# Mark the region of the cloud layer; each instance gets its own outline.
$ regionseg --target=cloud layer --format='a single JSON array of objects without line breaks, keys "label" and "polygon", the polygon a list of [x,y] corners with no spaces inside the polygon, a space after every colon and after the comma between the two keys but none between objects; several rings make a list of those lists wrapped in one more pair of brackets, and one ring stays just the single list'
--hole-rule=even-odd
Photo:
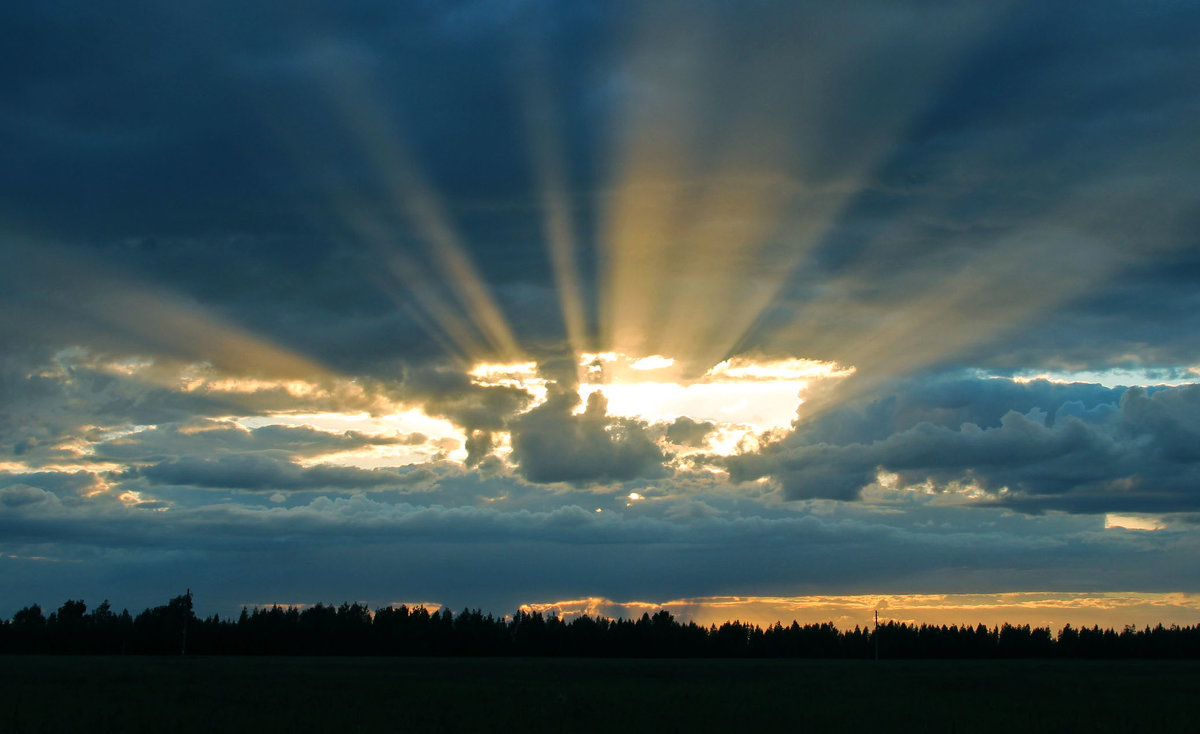
[{"label": "cloud layer", "polygon": [[[123,595],[130,608],[159,602],[181,578],[223,613],[243,601],[428,600],[505,610],[521,602],[572,598],[655,599],[774,594],[1047,591],[1193,592],[1200,472],[1200,244],[1197,239],[1200,12],[1192,3],[1057,3],[1031,8],[875,1],[844,8],[733,3],[480,1],[421,4],[355,0],[337,3],[14,4],[0,15],[0,616],[30,602]],[[620,379],[699,380],[720,361],[843,365],[843,378],[796,377],[796,422],[765,431],[734,420],[736,401],[662,419],[578,390],[611,349],[632,365]]]}]

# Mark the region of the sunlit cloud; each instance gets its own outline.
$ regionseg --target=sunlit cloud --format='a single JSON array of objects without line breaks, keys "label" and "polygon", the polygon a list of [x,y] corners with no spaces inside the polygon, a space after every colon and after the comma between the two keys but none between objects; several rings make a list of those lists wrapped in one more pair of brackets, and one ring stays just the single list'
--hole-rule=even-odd
[{"label": "sunlit cloud", "polygon": [[[805,390],[814,382],[843,379],[853,374],[854,368],[812,360],[794,359],[757,361],[745,357],[724,361],[697,378],[687,379],[680,375],[673,358],[657,355],[635,357],[609,352],[583,354],[579,364],[586,370],[585,380],[577,388],[580,399],[574,411],[580,415],[588,408],[590,396],[599,393],[605,398],[608,414],[639,419],[651,423],[665,423],[681,418],[716,423],[707,449],[722,454],[749,447],[745,440],[753,441],[752,434],[790,427]],[[537,372],[535,363],[479,363],[468,372],[476,384],[484,386],[505,386],[522,389],[535,397],[530,409],[545,402],[549,382]]]},{"label": "sunlit cloud", "polygon": [[756,361],[743,356],[718,363],[705,374],[708,378],[731,381],[746,380],[800,380],[814,378],[846,377],[854,373],[855,367],[843,367],[835,363],[823,362],[817,360],[792,358],[781,360],[764,360]]},{"label": "sunlit cloud", "polygon": [[672,358],[664,357],[660,355],[654,355],[635,360],[629,364],[630,369],[642,371],[664,369],[672,366],[676,361]]},{"label": "sunlit cloud", "polygon": [[[582,354],[579,363],[585,378],[577,387],[579,401],[573,410],[577,416],[588,412],[592,395],[602,396],[608,415],[632,418],[652,424],[668,424],[683,418],[707,426],[704,447],[676,447],[671,451],[682,456],[702,451],[725,454],[756,449],[761,433],[789,428],[810,384],[848,378],[855,368],[805,359],[759,360],[743,357],[724,361],[694,379],[683,376],[675,359],[661,355],[638,357],[612,352]],[[551,383],[538,372],[535,362],[509,363],[479,363],[468,371],[475,384],[487,387],[504,386],[524,390],[534,398],[529,411],[545,403]]]},{"label": "sunlit cloud", "polygon": [[122,504],[129,508],[146,509],[158,512],[166,512],[170,510],[169,506],[159,501],[145,498],[141,492],[132,490],[128,490],[119,494],[117,498]]},{"label": "sunlit cloud", "polygon": [[447,420],[430,416],[419,408],[399,409],[385,414],[351,413],[276,414],[235,418],[234,422],[247,428],[260,428],[266,426],[310,427],[336,434],[352,431],[372,436],[399,437],[414,436],[424,438],[419,442],[405,442],[363,447],[355,450],[324,454],[300,460],[301,467],[328,464],[369,469],[417,464],[443,459],[461,462],[466,459],[466,437],[462,428]]},{"label": "sunlit cloud", "polygon": [[538,372],[536,362],[519,362],[517,363],[482,363],[474,365],[467,374],[476,379],[490,383],[497,378],[514,377],[522,377],[527,378],[536,376]]},{"label": "sunlit cloud", "polygon": [[520,362],[511,364],[483,363],[474,365],[468,372],[474,384],[487,387],[510,387],[525,391],[533,397],[532,407],[541,404],[547,397],[549,381],[539,373],[536,362]]},{"label": "sunlit cloud", "polygon": [[1155,531],[1164,529],[1168,526],[1162,517],[1140,514],[1118,514],[1110,513],[1105,516],[1104,529],[1122,529],[1144,531]]}]

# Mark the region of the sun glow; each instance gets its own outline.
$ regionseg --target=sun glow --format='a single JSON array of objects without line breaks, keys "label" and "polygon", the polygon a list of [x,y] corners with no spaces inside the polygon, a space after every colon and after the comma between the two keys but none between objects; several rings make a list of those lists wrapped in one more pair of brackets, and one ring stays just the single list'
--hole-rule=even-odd
[{"label": "sun glow", "polygon": [[[841,379],[854,374],[854,368],[827,362],[806,359],[758,360],[742,357],[722,361],[692,380],[684,376],[675,359],[657,354],[643,358],[609,352],[602,355],[584,355],[581,363],[590,367],[590,379],[579,387],[582,406],[592,393],[601,392],[607,399],[609,413],[656,422],[668,422],[684,417],[697,421],[709,421],[722,428],[740,427],[739,435],[749,431],[762,431],[789,427],[802,400],[802,393],[816,380]],[[727,434],[721,443],[728,448],[731,444]]]},{"label": "sun glow", "polygon": [[[685,374],[686,366],[671,357],[659,354],[640,356],[615,352],[581,353],[577,362],[584,380],[577,387],[580,400],[574,412],[582,415],[592,394],[603,394],[609,415],[641,420],[651,424],[669,424],[684,417],[701,424],[711,424],[703,446],[676,447],[671,450],[680,456],[699,451],[729,455],[756,445],[762,432],[787,429],[795,418],[805,392],[820,382],[840,381],[854,374],[855,367],[803,358],[759,359],[744,356],[724,360],[692,378]],[[534,362],[511,363],[479,363],[468,372],[476,384],[487,387],[503,386],[524,389],[534,398],[529,408],[543,404],[547,396],[550,382],[540,375]]]},{"label": "sun glow", "polygon": [[800,403],[799,393],[806,385],[800,381],[778,381],[767,383],[706,383],[684,384],[669,382],[654,382],[591,384],[581,386],[580,391],[584,406],[591,393],[600,392],[607,398],[609,412],[615,415],[640,418],[652,422],[668,422],[684,416],[693,420],[742,425],[761,430],[789,425]]}]

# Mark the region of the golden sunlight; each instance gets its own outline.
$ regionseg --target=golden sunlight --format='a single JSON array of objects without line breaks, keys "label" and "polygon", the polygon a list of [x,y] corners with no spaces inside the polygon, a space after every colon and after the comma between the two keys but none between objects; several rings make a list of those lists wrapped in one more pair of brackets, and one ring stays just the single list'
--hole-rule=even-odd
[{"label": "golden sunlight", "polygon": [[[840,379],[852,375],[855,370],[835,363],[804,359],[762,360],[740,357],[723,361],[704,372],[699,378],[687,379],[675,359],[659,355],[637,357],[614,353],[583,355],[583,364],[588,367],[588,381],[579,386],[583,406],[592,393],[601,392],[607,399],[609,413],[653,422],[668,422],[683,417],[702,422],[712,422],[717,429],[736,429],[737,434],[787,428],[794,419],[804,391],[815,381]],[[738,442],[727,435],[720,442],[726,454]]]},{"label": "golden sunlight", "polygon": [[[796,358],[770,360],[736,357],[718,363],[692,379],[684,373],[685,366],[672,357],[662,355],[636,356],[615,352],[581,353],[578,363],[583,380],[578,386],[580,401],[575,413],[583,412],[592,393],[601,393],[607,401],[608,414],[660,424],[683,418],[714,425],[701,451],[728,455],[751,443],[763,432],[789,428],[806,393],[820,383],[839,381],[854,374],[856,368],[831,362]],[[535,362],[479,363],[468,372],[477,385],[517,387],[534,396],[533,408],[545,402],[549,382],[539,374]]]}]

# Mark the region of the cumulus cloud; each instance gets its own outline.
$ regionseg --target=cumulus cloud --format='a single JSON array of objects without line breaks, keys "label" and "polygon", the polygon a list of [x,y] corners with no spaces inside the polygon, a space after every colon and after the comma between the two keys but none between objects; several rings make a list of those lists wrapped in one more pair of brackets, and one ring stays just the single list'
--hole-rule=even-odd
[{"label": "cumulus cloud", "polygon": [[[1093,385],[1055,385],[1040,380],[1023,386],[1003,379],[941,381],[939,390],[927,386],[903,397],[895,395],[829,415],[754,453],[732,457],[725,462],[734,479],[746,480],[771,475],[789,498],[856,499],[882,472],[894,473],[902,486],[931,484],[938,492],[980,490],[985,502],[1034,511],[1050,509],[1092,513],[1110,511],[1194,511],[1200,501],[1193,488],[1200,477],[1200,425],[1195,418],[1200,386],[1192,385],[1148,391],[1142,388],[1108,389]],[[1024,413],[1008,408],[1014,404],[1026,408]]]},{"label": "cumulus cloud", "polygon": [[429,414],[447,418],[467,431],[472,451],[472,463],[477,463],[492,447],[492,433],[505,429],[509,419],[532,402],[533,396],[521,388],[502,385],[478,385],[464,371],[443,366],[426,366],[413,369],[405,374],[401,390],[404,398],[422,406]]},{"label": "cumulus cloud", "polygon": [[657,477],[666,475],[664,464],[666,457],[648,434],[645,425],[639,421],[607,415],[607,403],[601,392],[590,393],[584,413],[573,413],[580,399],[574,391],[553,390],[545,403],[511,420],[513,458],[522,476],[533,482],[570,482],[579,484],[627,480],[643,477]]}]

